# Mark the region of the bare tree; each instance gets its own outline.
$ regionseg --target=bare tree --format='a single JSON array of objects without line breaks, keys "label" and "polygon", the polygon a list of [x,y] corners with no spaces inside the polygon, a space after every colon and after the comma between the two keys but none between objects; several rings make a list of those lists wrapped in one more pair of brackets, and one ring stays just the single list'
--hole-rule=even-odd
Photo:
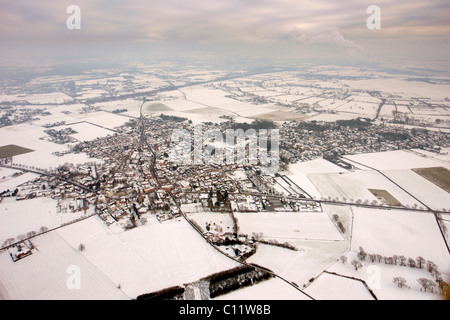
[{"label": "bare tree", "polygon": [[27,237],[29,238],[36,235],[36,232],[35,231],[31,231],[27,233]]},{"label": "bare tree", "polygon": [[363,266],[362,263],[356,260],[352,260],[351,263],[355,268],[355,270],[357,270]]},{"label": "bare tree", "polygon": [[254,232],[252,234],[253,239],[256,241],[262,240],[263,238],[263,234],[262,232],[258,233]]},{"label": "bare tree", "polygon": [[358,256],[358,257],[361,261],[365,261],[365,260],[367,256],[367,254],[362,247],[359,247],[359,251],[360,250],[357,256]]},{"label": "bare tree", "polygon": [[439,277],[436,281],[438,287],[441,294],[446,295],[448,295],[450,292],[450,288],[449,284],[446,283],[443,279]]},{"label": "bare tree", "polygon": [[14,243],[15,239],[13,238],[10,238],[6,239],[2,245],[2,248],[9,246]]},{"label": "bare tree", "polygon": [[399,256],[397,255],[393,255],[393,257],[392,257],[394,265],[398,265],[397,264],[399,260]]},{"label": "bare tree", "polygon": [[434,281],[424,278],[420,278],[417,280],[424,290],[426,293],[427,291],[427,290],[431,292],[435,292],[434,291],[436,287],[436,283]]},{"label": "bare tree", "polygon": [[396,285],[397,284],[398,287],[402,288],[406,286],[406,282],[408,281],[402,277],[395,277],[394,279],[393,277],[393,281]]},{"label": "bare tree", "polygon": [[340,259],[341,260],[343,264],[345,264],[347,260],[347,257],[345,256],[341,256]]},{"label": "bare tree", "polygon": [[25,234],[21,234],[17,236],[17,240],[20,241],[24,241],[22,240],[26,239],[26,235]]},{"label": "bare tree", "polygon": [[408,263],[411,268],[415,268],[416,266],[416,262],[413,258],[409,258],[408,261]]},{"label": "bare tree", "polygon": [[428,260],[426,263],[426,269],[428,272],[433,273],[438,270],[438,266],[432,261]]},{"label": "bare tree", "polygon": [[45,226],[43,226],[39,229],[40,233],[44,233],[44,232],[48,231],[48,228]]},{"label": "bare tree", "polygon": [[405,256],[401,255],[399,258],[400,262],[400,266],[406,266],[406,264],[407,258]]},{"label": "bare tree", "polygon": [[422,269],[425,265],[425,261],[426,261],[423,257],[419,256],[418,258],[417,256],[417,260],[416,258],[417,262],[418,268]]}]

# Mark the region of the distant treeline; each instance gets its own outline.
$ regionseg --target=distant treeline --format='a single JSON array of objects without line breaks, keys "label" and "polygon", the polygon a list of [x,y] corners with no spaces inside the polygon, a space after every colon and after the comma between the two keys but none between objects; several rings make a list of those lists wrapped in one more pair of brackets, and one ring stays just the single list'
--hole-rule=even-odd
[{"label": "distant treeline", "polygon": [[188,120],[187,118],[180,117],[167,115],[161,114],[159,117],[163,120],[168,120],[176,122],[182,122]]},{"label": "distant treeline", "polygon": [[210,285],[210,297],[213,298],[225,294],[243,287],[250,286],[259,282],[265,280],[272,278],[274,276],[270,273],[253,267],[245,266],[241,266],[236,268],[215,274],[209,277]]},{"label": "distant treeline", "polygon": [[384,137],[385,140],[394,141],[400,141],[408,139],[412,138],[411,137],[410,135],[406,133],[390,132],[380,132],[379,134]]},{"label": "distant treeline", "polygon": [[137,300],[183,300],[185,288],[178,286],[174,286],[176,287],[172,287],[161,290],[156,292],[139,295],[136,299]]},{"label": "distant treeline", "polygon": [[323,122],[319,123],[314,120],[310,122],[301,122],[298,124],[298,128],[303,130],[316,131],[318,132],[326,130],[334,129],[337,127],[361,128],[365,128],[371,126],[372,126],[371,120],[368,118],[355,118],[357,119],[342,120],[338,120],[335,122],[328,122],[330,123]]},{"label": "distant treeline", "polygon": [[245,131],[249,129],[253,129],[257,130],[262,129],[273,129],[277,128],[277,126],[273,121],[267,120],[255,120],[249,124],[245,122],[246,123],[239,123],[233,122],[230,126],[230,128],[235,130],[238,129],[242,129]]},{"label": "distant treeline", "polygon": [[116,114],[120,113],[127,112],[128,111],[125,107],[124,109],[116,109],[111,112]]}]

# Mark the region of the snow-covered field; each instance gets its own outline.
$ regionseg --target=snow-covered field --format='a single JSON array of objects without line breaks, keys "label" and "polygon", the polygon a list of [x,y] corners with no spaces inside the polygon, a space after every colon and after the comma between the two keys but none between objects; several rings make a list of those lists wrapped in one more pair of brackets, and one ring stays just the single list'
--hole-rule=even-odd
[{"label": "snow-covered field", "polygon": [[84,243],[86,249],[79,253],[84,257],[104,274],[116,285],[120,285],[122,291],[130,297],[134,298],[142,294],[157,291],[172,286],[181,285],[198,280],[211,274],[236,267],[238,264],[223,255],[214,249],[197,234],[187,222],[183,220],[166,222],[161,224],[153,217],[149,217],[146,225],[124,232],[114,233],[104,225],[102,221],[94,217],[58,230],[58,234],[76,250],[80,243]]},{"label": "snow-covered field", "polygon": [[88,299],[97,300],[101,299],[110,300],[121,300],[130,298],[122,291],[103,273],[72,247],[54,231],[31,239],[36,248],[32,255],[14,263],[6,250],[0,252],[0,299],[15,300],[75,300]]},{"label": "snow-covered field", "polygon": [[49,229],[57,227],[64,223],[86,216],[83,211],[72,213],[57,213],[57,201],[49,198],[41,197],[39,198],[17,201],[13,198],[5,198],[0,205],[0,246],[7,238],[15,238],[20,235],[25,235],[29,232],[34,231],[39,234],[40,228],[44,226]]},{"label": "snow-covered field", "polygon": [[[351,155],[344,156],[348,159],[358,162],[362,164],[382,171],[387,170],[401,170],[415,168],[423,168],[443,166],[443,163],[434,159],[419,156],[419,155],[407,151],[400,150],[396,151],[392,151]],[[359,166],[363,170],[367,170],[367,167]],[[358,166],[356,163],[355,166]]]},{"label": "snow-covered field", "polygon": [[310,300],[309,297],[293,287],[282,280],[278,278],[274,278],[266,281],[261,282],[255,285],[236,290],[224,295],[213,298],[216,300]]},{"label": "snow-covered field", "polygon": [[53,155],[50,153],[42,151],[35,151],[35,152],[14,157],[13,162],[15,164],[20,164],[24,166],[40,168],[40,169],[55,168],[66,163],[70,163],[74,165],[81,164],[88,162],[102,163],[104,161],[97,159],[88,157],[87,155],[82,153],[76,154],[71,153],[60,156]]},{"label": "snow-covered field", "polygon": [[[45,128],[33,125],[27,124],[19,124],[17,125],[0,128],[0,140],[2,145],[10,144],[14,144],[37,151],[41,150],[42,151],[48,153],[55,151],[61,151],[66,150],[67,147],[63,145],[59,145],[48,141],[39,139],[41,137],[45,137],[48,135],[44,132]],[[14,159],[18,158],[25,155],[15,156]]]},{"label": "snow-covered field", "polygon": [[328,273],[323,273],[304,291],[315,299],[322,300],[374,300],[374,298],[362,282],[357,280],[351,279]]},{"label": "snow-covered field", "polygon": [[258,118],[275,120],[289,120],[295,118],[302,118],[305,116],[291,112],[289,109],[284,110],[279,107],[272,104],[267,104],[257,105],[250,103],[240,101],[227,97],[228,93],[222,90],[199,85],[184,88],[179,90],[184,96],[175,100],[166,100],[160,101],[174,110],[161,111],[165,114],[180,116],[185,117],[195,122],[199,122],[195,115],[200,112],[202,121],[220,122],[224,120],[219,116],[230,116],[234,118],[238,117],[247,118],[247,122],[251,122],[253,118]]},{"label": "snow-covered field", "polygon": [[421,97],[428,98],[445,99],[448,95],[450,89],[450,85],[440,85],[422,82],[411,81],[407,81],[403,79],[391,77],[392,78],[386,78],[362,80],[342,80],[341,83],[349,85],[352,89],[371,90],[377,90],[385,93],[400,94],[404,94],[411,97]]},{"label": "snow-covered field", "polygon": [[189,219],[194,221],[198,225],[202,228],[203,231],[206,231],[206,225],[210,225],[211,230],[222,230],[218,233],[234,232],[234,226],[232,218],[230,213],[225,213],[205,211],[200,205],[187,204],[181,206],[181,210],[187,215]]},{"label": "snow-covered field", "polygon": [[443,189],[411,170],[392,170],[382,172],[415,197],[426,205],[435,210],[450,210],[450,194]]},{"label": "snow-covered field", "polygon": [[265,240],[272,239],[282,243],[287,242],[291,243],[292,240],[343,240],[341,235],[326,213],[320,212],[259,212],[255,213],[251,212],[236,212],[235,216],[238,220],[239,228],[239,232],[250,235],[262,232]]},{"label": "snow-covered field", "polygon": [[15,101],[24,100],[32,104],[36,104],[57,103],[61,103],[72,100],[71,97],[61,92],[55,92],[51,93],[34,94],[26,95],[0,95],[0,101],[6,102],[7,101]]},{"label": "snow-covered field", "polygon": [[110,130],[97,126],[87,122],[81,122],[62,127],[60,128],[71,128],[77,132],[77,133],[70,135],[79,141],[88,141],[96,139],[96,138],[103,137],[114,134],[114,132]]},{"label": "snow-covered field", "polygon": [[308,177],[308,175],[300,170],[295,170],[290,167],[288,172],[294,172],[285,175],[306,192],[313,198],[319,199],[323,195],[317,189]]},{"label": "snow-covered field", "polygon": [[115,128],[123,125],[130,120],[128,117],[119,114],[115,114],[102,111],[98,111],[100,112],[96,112],[88,114],[84,120],[95,124],[101,126],[105,127],[109,129],[113,129]]},{"label": "snow-covered field", "polygon": [[326,113],[319,113],[321,114],[314,115],[307,119],[304,120],[308,122],[313,121],[317,121],[334,122],[338,120],[348,120],[353,119],[359,117],[359,115],[355,115],[344,113],[338,113],[334,114]]},{"label": "snow-covered field", "polygon": [[[442,300],[444,296],[434,293],[421,291],[421,287],[417,280],[421,278],[433,279],[425,269],[411,268],[407,266],[391,265],[387,265],[383,262],[379,263],[373,263],[366,260],[361,268],[357,270],[351,265],[351,260],[357,260],[355,252],[351,252],[346,255],[347,261],[345,264],[340,261],[336,263],[327,271],[350,277],[363,280],[379,300]],[[408,287],[400,288],[392,281],[396,277],[401,277],[405,279]],[[347,292],[346,290],[336,290],[336,293],[345,296]],[[313,294],[307,287],[306,292]],[[323,274],[317,280],[321,281]],[[314,282],[311,286],[314,291]]]},{"label": "snow-covered field", "polygon": [[[350,261],[358,259],[356,254],[361,246],[369,254],[379,254],[386,257],[391,257],[395,255],[415,259],[421,255],[425,260],[432,260],[436,264],[444,279],[448,278],[450,271],[450,256],[433,215],[429,213],[421,213],[410,211],[391,210],[387,211],[382,210],[359,208],[353,208],[353,232],[350,251],[346,254],[347,262],[338,261],[325,270],[339,275],[323,273],[304,291],[318,299],[371,299],[368,290],[358,281],[337,276],[341,275],[363,280],[372,291],[378,299],[398,300],[407,299],[442,299],[441,295],[422,291],[417,279],[422,278],[433,279],[429,272],[424,269],[412,268],[408,266],[390,265],[378,261],[372,262],[368,259],[362,262],[362,267],[356,270]],[[399,288],[393,281],[394,277],[404,277],[409,288]]]},{"label": "snow-covered field", "polygon": [[124,114],[129,116],[138,117],[139,117],[140,113],[140,106],[143,102],[141,100],[133,99],[125,99],[121,100],[114,100],[112,101],[95,103],[94,106],[99,107],[103,110],[111,112],[118,109],[124,109],[128,110],[123,113]]},{"label": "snow-covered field", "polygon": [[294,174],[299,173],[305,174],[320,173],[333,173],[346,172],[347,170],[324,159],[320,158],[321,159],[317,159],[303,162],[299,162],[289,165],[289,171]]},{"label": "snow-covered field", "polygon": [[[267,268],[297,285],[315,299],[374,299],[364,281],[379,299],[441,299],[440,295],[422,292],[417,280],[420,276],[431,279],[430,273],[423,269],[365,261],[358,271],[350,264],[361,246],[368,253],[390,257],[397,255],[415,259],[420,256],[437,264],[445,280],[450,277],[450,254],[434,215],[425,211],[373,209],[352,206],[322,205],[323,212],[235,212],[240,232],[269,242],[288,243],[297,250],[257,242],[257,252],[246,260]],[[196,281],[211,274],[234,268],[239,264],[212,247],[182,218],[159,223],[153,215],[144,215],[148,222],[126,232],[115,224],[108,227],[96,216],[32,238],[37,250],[28,257],[13,263],[7,250],[0,251],[0,299],[132,299],[142,294]],[[150,98],[142,110],[149,116],[157,116],[161,113],[190,119],[195,123],[209,121],[216,123],[227,121],[223,116],[233,117],[236,122],[250,122],[256,119],[283,121],[304,119],[326,121],[364,117],[375,118],[380,101],[387,99],[378,116],[391,119],[394,111],[432,123],[447,116],[449,86],[409,80],[404,76],[359,69],[327,66],[310,67],[311,77],[297,71],[262,74],[159,92]],[[421,205],[414,197],[436,210],[450,209],[450,194],[411,170],[415,168],[445,167],[450,169],[450,156],[443,153],[438,155],[422,150],[405,150],[345,156],[355,164],[355,169],[347,170],[323,159],[291,164],[284,174],[312,197],[370,204],[380,202],[369,189],[385,190],[403,205],[419,209]],[[14,163],[29,167],[54,168],[66,162],[75,164],[101,160],[88,158],[85,154],[68,154],[59,158],[51,153],[67,151],[70,146],[57,144],[41,138],[47,137],[45,125],[63,121],[55,129],[71,127],[78,132],[72,136],[81,141],[90,140],[113,133],[115,128],[138,116],[142,98],[94,103],[103,111],[87,112],[88,106],[84,104],[56,105],[73,99],[62,92],[36,94],[0,94],[0,102],[25,100],[18,108],[45,108],[50,114],[27,123],[0,128],[0,146],[12,143],[35,151],[14,157]],[[176,71],[174,65],[152,66],[143,73],[124,73],[92,78],[88,74],[73,78],[78,88],[78,100],[99,97],[115,91],[119,94],[144,92],[170,85],[186,85],[195,81],[213,80],[228,74],[222,71],[198,70],[192,67]],[[57,213],[57,201],[45,198],[17,201],[13,198],[5,198],[0,205],[0,244],[9,238],[19,238],[44,226],[49,229],[84,216],[84,212],[72,213]],[[306,295],[280,279],[275,278],[227,294],[216,299],[308,299]],[[220,232],[233,232],[234,225],[231,214],[206,212],[197,203],[181,206],[188,217],[205,229],[207,225]],[[36,174],[26,173],[15,178],[11,169],[0,169],[0,191],[10,189],[35,178]],[[67,270],[72,266],[78,267],[81,273],[81,289],[70,290],[66,284],[70,276]],[[35,84],[62,82],[70,78],[60,77],[43,77],[30,80]],[[395,276],[403,276],[411,288],[399,288],[392,281]],[[248,180],[244,171],[238,170],[229,175],[236,179]],[[167,67],[175,70],[166,82],[154,74],[166,75]],[[289,186],[278,176],[276,188],[280,191]],[[341,233],[332,215],[338,216],[346,231]],[[250,103],[255,95],[265,99],[263,104]],[[444,215],[442,223],[450,230],[449,217]],[[344,255],[349,259],[345,264],[337,260]],[[441,106],[432,109],[424,101]],[[127,109],[122,113],[111,113],[117,109]],[[449,130],[435,127],[431,130]]]},{"label": "snow-covered field", "polygon": [[350,102],[336,108],[335,110],[340,113],[344,113],[355,114],[361,117],[366,117],[373,118],[376,116],[376,112],[379,104],[367,102],[354,101],[350,101]]},{"label": "snow-covered field", "polygon": [[325,198],[331,197],[342,201],[343,199],[364,202],[371,203],[376,200],[380,204],[378,200],[368,189],[376,189],[385,190],[395,198],[403,205],[414,206],[415,203],[419,207],[420,203],[406,193],[393,183],[376,171],[367,171],[357,170],[357,171],[339,174],[340,173],[314,174],[308,175],[309,179],[313,182],[316,187]]},{"label": "snow-covered field", "polygon": [[22,184],[32,180],[38,177],[38,175],[33,173],[29,173],[29,172],[21,174],[18,176],[13,176],[18,172],[17,170],[9,169],[2,168],[0,171],[0,175],[4,176],[6,178],[0,182],[0,192],[7,190],[13,190]]},{"label": "snow-covered field", "polygon": [[348,248],[347,241],[313,241],[315,240],[301,241],[297,240],[294,244],[300,249],[296,251],[276,246],[263,244],[258,244],[258,248],[256,253],[246,260],[247,262],[256,264],[269,269],[286,279],[296,284],[301,288],[308,283],[310,279],[318,275],[333,264],[340,255],[344,254]]},{"label": "snow-covered field", "polygon": [[359,251],[359,247],[363,247],[366,252],[371,253],[380,254],[384,256],[402,255],[414,258],[421,256],[436,263],[441,271],[450,274],[450,256],[448,252],[443,238],[439,230],[438,225],[433,214],[412,211],[390,210],[381,210],[362,208],[353,208],[354,216],[354,227],[351,247],[353,251]]}]

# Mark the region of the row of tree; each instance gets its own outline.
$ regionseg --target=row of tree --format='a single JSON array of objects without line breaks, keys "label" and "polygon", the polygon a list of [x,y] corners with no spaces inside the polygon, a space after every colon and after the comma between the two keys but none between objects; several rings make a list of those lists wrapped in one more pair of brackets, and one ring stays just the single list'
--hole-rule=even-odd
[{"label": "row of tree", "polygon": [[2,249],[10,246],[16,242],[24,241],[25,240],[32,237],[36,236],[37,234],[41,234],[47,232],[48,230],[49,229],[45,226],[42,226],[39,230],[38,232],[34,231],[27,232],[26,234],[21,234],[19,235],[15,238],[9,238],[4,241],[0,249]]},{"label": "row of tree", "polygon": [[338,226],[342,233],[345,234],[346,230],[343,224],[340,220],[339,215],[335,214],[333,214],[333,220]]},{"label": "row of tree", "polygon": [[[436,281],[431,280],[427,278],[420,278],[416,280],[421,286],[421,290],[426,291],[424,292],[439,293],[448,296],[450,292],[450,286],[444,281],[440,278],[436,279]],[[405,278],[401,277],[395,277],[394,276],[393,281],[398,287],[403,288],[410,288],[407,284],[407,282]]]},{"label": "row of tree", "polygon": [[[390,257],[383,256],[379,254],[369,254],[360,246],[357,255],[357,260],[355,259],[351,261],[351,265],[357,270],[363,266],[362,261],[368,261],[373,263],[377,262],[379,263],[383,262],[386,264],[404,266],[408,266],[411,268],[415,268],[424,269],[429,272],[435,281],[425,278],[419,278],[417,281],[425,292],[429,292],[438,293],[446,295],[449,293],[450,287],[443,279],[437,265],[433,261],[424,259],[421,255],[415,259],[410,257],[408,258],[403,255],[394,255]],[[409,288],[406,279],[402,277],[394,277],[393,281],[398,287],[402,288],[404,287]],[[346,264],[347,256],[342,256],[341,261]]]}]

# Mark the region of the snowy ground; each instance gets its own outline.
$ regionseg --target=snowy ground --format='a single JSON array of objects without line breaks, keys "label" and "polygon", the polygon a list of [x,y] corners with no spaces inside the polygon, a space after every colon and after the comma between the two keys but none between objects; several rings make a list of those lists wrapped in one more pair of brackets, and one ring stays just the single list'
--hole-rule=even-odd
[{"label": "snowy ground", "polygon": [[333,264],[340,255],[344,254],[348,248],[347,241],[313,241],[298,241],[294,244],[300,249],[296,251],[271,245],[259,244],[256,253],[246,260],[247,262],[256,264],[262,266],[271,270],[289,281],[293,282],[301,288],[308,284],[310,279],[315,277]]},{"label": "snowy ground", "polygon": [[206,224],[210,225],[212,231],[216,231],[220,233],[234,232],[234,226],[232,218],[230,213],[213,212],[204,210],[201,205],[195,204],[190,204],[186,205],[182,205],[181,210],[187,215],[189,219],[193,221],[202,228],[202,230],[206,232]]},{"label": "snowy ground", "polygon": [[[362,164],[381,171],[388,170],[402,170],[416,168],[423,168],[443,166],[443,163],[437,160],[423,157],[408,151],[399,150],[397,151],[393,151],[352,155],[345,156],[348,159],[353,160]],[[367,167],[355,165],[366,171]]]},{"label": "snowy ground", "polygon": [[14,190],[19,186],[22,184],[35,179],[39,176],[38,175],[33,173],[25,173],[21,174],[18,176],[13,176],[19,172],[16,170],[4,168],[1,168],[0,173],[1,176],[5,178],[0,181],[0,191],[5,191],[9,189],[10,191]]},{"label": "snowy ground", "polygon": [[87,249],[79,253],[94,265],[114,283],[120,286],[122,291],[132,298],[136,297],[141,294],[157,291],[172,286],[181,285],[195,281],[211,274],[236,267],[237,263],[224,256],[214,249],[197,234],[187,222],[183,220],[166,222],[161,224],[153,217],[149,217],[147,224],[125,232],[113,233],[104,225],[102,221],[94,217],[73,225],[58,230],[58,234],[76,250],[81,242]]},{"label": "snowy ground", "polygon": [[78,123],[65,126],[60,127],[60,129],[67,128],[71,128],[77,132],[77,133],[70,135],[79,141],[90,141],[100,137],[105,137],[114,134],[114,132],[110,130],[92,124],[87,122],[82,122]]},{"label": "snowy ground", "polygon": [[[397,265],[387,265],[382,263],[366,261],[362,262],[363,266],[357,270],[350,264],[351,260],[358,260],[356,254],[361,246],[368,253],[390,257],[394,255],[416,258],[420,256],[436,263],[444,279],[448,278],[450,269],[450,257],[435,220],[432,214],[392,210],[386,211],[358,208],[354,208],[353,235],[351,241],[351,249],[346,255],[347,259],[345,263],[338,261],[325,270],[335,274],[323,273],[309,285],[305,292],[318,299],[372,299],[367,288],[360,282],[339,276],[339,275],[364,280],[367,285],[373,292],[378,299],[396,300],[409,299],[429,300],[442,299],[441,295],[422,291],[417,279],[424,278],[433,279],[429,272],[423,269]],[[393,282],[393,278],[400,276],[406,279],[408,288],[400,288]]]},{"label": "snowy ground", "polygon": [[311,174],[307,177],[313,182],[316,187],[325,198],[332,197],[340,200],[347,199],[353,199],[353,201],[361,200],[362,202],[367,201],[371,203],[378,200],[368,189],[377,189],[386,190],[402,204],[412,206],[416,203],[418,207],[420,203],[406,193],[379,173],[375,171],[369,171],[355,170],[357,171],[340,174],[333,173],[321,174]]},{"label": "snowy ground", "polygon": [[[422,292],[416,280],[420,277],[430,277],[429,273],[422,269],[364,262],[362,269],[355,270],[350,263],[361,246],[368,252],[386,256],[401,255],[414,258],[421,256],[436,263],[445,277],[450,276],[450,256],[434,216],[430,213],[399,210],[385,210],[325,205],[322,212],[283,212],[235,213],[242,234],[262,234],[263,239],[294,245],[299,250],[291,250],[267,244],[258,244],[258,250],[248,261],[268,268],[304,289],[315,299],[374,299],[363,282],[348,277],[363,279],[379,299],[441,299],[440,295]],[[0,299],[131,299],[141,294],[191,282],[214,273],[230,269],[239,265],[211,247],[182,219],[160,223],[150,215],[146,224],[125,232],[113,226],[109,228],[96,216],[32,239],[37,249],[32,255],[17,262],[12,261],[7,251],[0,251]],[[326,81],[301,79],[296,72],[280,72],[224,81],[230,88],[226,90],[200,85],[159,93],[146,105],[161,104],[165,105],[145,112],[154,115],[162,113],[188,118],[195,123],[209,121],[217,123],[227,120],[220,116],[231,116],[238,122],[251,122],[254,118],[289,120],[312,116],[309,120],[333,121],[358,117],[375,117],[380,100],[363,91],[380,91],[383,97],[390,96],[393,100],[381,109],[380,117],[390,118],[394,109],[408,114],[412,108],[415,117],[432,121],[446,115],[444,98],[448,96],[450,86],[411,81],[404,78],[355,68],[341,68],[323,66],[310,69],[318,74],[357,77],[363,75],[371,79],[363,80],[344,80],[337,78]],[[410,169],[415,168],[450,167],[450,156],[415,150],[352,155],[347,157],[358,162],[355,170],[348,171],[323,159],[319,159],[290,165],[286,175],[313,197],[368,201],[378,200],[368,189],[384,189],[407,207],[421,206],[415,199],[371,167],[379,170],[425,204],[435,209],[450,208],[450,195]],[[14,157],[14,163],[42,168],[56,167],[66,162],[77,164],[95,160],[81,154],[56,157],[52,152],[68,150],[68,145],[59,145],[39,138],[46,136],[44,125],[64,121],[79,133],[72,135],[81,142],[112,133],[113,129],[139,115],[140,99],[128,99],[94,104],[104,110],[86,114],[84,104],[48,105],[73,100],[66,94],[55,92],[46,94],[0,95],[0,101],[26,101],[34,105],[21,108],[45,108],[52,114],[29,123],[0,128],[1,145],[13,143],[36,151]],[[52,228],[79,217],[84,213],[56,213],[56,201],[42,198],[20,201],[5,198],[0,206],[0,241],[45,227]],[[273,279],[233,292],[217,299],[306,299],[305,295],[279,279]],[[230,214],[204,212],[195,205],[183,205],[183,209],[200,227],[212,222],[226,232],[234,227]],[[99,96],[107,92],[90,86],[113,84],[117,90],[129,90],[121,83],[128,74],[115,77],[74,79],[81,88],[80,98]],[[1,169],[0,190],[12,189],[36,176],[30,172],[12,179],[13,170]],[[169,84],[153,75],[139,75],[134,78],[135,92],[151,90]],[[174,85],[218,77],[208,72],[185,70],[178,73]],[[67,287],[68,266],[78,266],[81,272],[81,289],[71,290]],[[247,92],[267,99],[265,103],[258,105],[229,98],[230,92],[244,99]],[[280,107],[277,103],[314,109],[308,116],[293,112],[294,108]],[[396,276],[404,276],[410,288],[398,288],[391,280]],[[431,109],[418,101],[411,102],[411,97],[418,97],[444,107]],[[335,213],[346,229],[342,234],[331,219]],[[247,179],[243,172],[237,170],[233,177]],[[347,255],[348,263],[337,261],[341,255]],[[112,114],[115,109],[127,109],[123,114]],[[34,81],[56,81],[43,77]],[[442,223],[450,228],[448,217]],[[86,247],[84,251],[79,250],[80,243]],[[156,72],[152,65],[147,71]]]},{"label": "snowy ground", "polygon": [[[360,269],[356,270],[349,262],[356,258],[356,253],[350,252],[347,256],[347,261],[345,264],[339,261],[327,270],[327,271],[350,277],[363,280],[379,300],[442,300],[444,296],[434,293],[421,291],[421,287],[417,281],[420,278],[425,278],[433,280],[429,273],[423,269],[413,268],[395,265],[386,265],[383,263],[373,263],[366,261]],[[401,276],[406,280],[406,285],[410,288],[399,288],[393,281],[394,278]],[[343,296],[347,294],[346,290],[335,290]],[[321,280],[322,276],[328,275],[323,273],[317,280]],[[313,294],[313,291],[310,291],[308,286],[307,293]],[[314,282],[311,286],[311,290],[314,290]]]},{"label": "snowy ground", "polygon": [[72,300],[91,299],[120,300],[130,298],[122,291],[103,273],[72,247],[54,231],[31,239],[36,248],[31,256],[26,257],[16,262],[12,260],[7,250],[0,251],[0,299],[17,300],[37,299],[42,300]]},{"label": "snowy ground", "polygon": [[[44,169],[49,168],[55,168],[67,162],[68,163],[78,164],[93,161],[97,162],[101,160],[88,158],[86,154],[69,154],[59,157],[51,153],[62,152],[69,150],[68,144],[57,144],[41,138],[49,136],[44,132],[45,128],[40,126],[28,124],[17,125],[0,128],[0,144],[4,145],[9,143],[13,143],[20,146],[34,150],[33,152],[16,156],[13,157],[13,163],[16,164]],[[106,133],[110,134],[114,132],[91,125],[96,131],[79,132],[79,138],[88,139],[103,135]],[[122,117],[110,122],[111,117],[100,120],[104,115],[111,115],[107,113],[89,119],[101,123],[105,123],[112,127],[120,123],[116,120],[124,121]],[[76,124],[84,126],[83,124]]]},{"label": "snowy ground", "polygon": [[[40,228],[44,226],[50,229],[57,227],[64,223],[86,216],[83,211],[70,213],[57,213],[57,201],[49,198],[41,197],[39,198],[17,201],[13,198],[5,198],[0,205],[0,246],[7,238],[15,238],[20,235],[25,235],[29,232],[34,231],[39,234]],[[87,215],[90,215],[88,210]]]},{"label": "snowy ground", "polygon": [[282,280],[278,278],[274,278],[266,281],[261,282],[255,285],[236,290],[232,292],[215,298],[215,300],[310,300],[309,297],[299,291],[288,284]]},{"label": "snowy ground", "polygon": [[243,212],[236,212],[235,215],[238,221],[239,227],[239,232],[250,235],[254,233],[263,233],[264,240],[275,240],[281,243],[287,242],[291,243],[292,240],[343,240],[341,235],[326,213],[320,212],[259,212],[255,213]]},{"label": "snowy ground", "polygon": [[359,247],[363,247],[366,252],[380,254],[384,256],[402,255],[414,258],[421,256],[428,260],[434,261],[439,266],[441,271],[450,274],[450,258],[443,238],[438,228],[438,225],[433,215],[429,213],[425,213],[409,211],[391,210],[381,210],[361,208],[353,208],[354,216],[354,227],[351,247],[353,251],[359,251]]},{"label": "snowy ground", "polygon": [[311,295],[314,299],[321,300],[374,300],[374,298],[364,284],[360,281],[326,273],[324,273],[313,282],[305,291],[307,294]]}]

